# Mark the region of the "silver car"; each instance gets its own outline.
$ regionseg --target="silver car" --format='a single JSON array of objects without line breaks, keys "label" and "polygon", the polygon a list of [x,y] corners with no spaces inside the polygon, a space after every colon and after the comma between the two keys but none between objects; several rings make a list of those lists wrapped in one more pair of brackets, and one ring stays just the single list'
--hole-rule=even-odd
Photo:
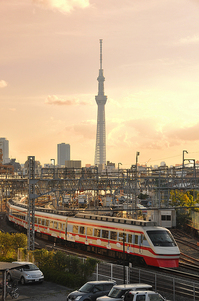
[{"label": "silver car", "polygon": [[113,286],[108,295],[109,296],[105,296],[99,297],[95,300],[97,301],[122,301],[124,297],[125,294],[130,291],[152,290],[152,286],[147,284],[139,283],[135,283],[133,284],[117,285]]},{"label": "silver car", "polygon": [[43,274],[37,266],[31,262],[21,262],[20,262],[17,261],[12,263],[16,263],[22,265],[18,267],[17,268],[9,270],[7,274],[7,277],[8,281],[13,280],[17,280],[21,282],[21,284],[23,284],[31,282],[37,282],[42,283],[44,279],[44,275]]}]

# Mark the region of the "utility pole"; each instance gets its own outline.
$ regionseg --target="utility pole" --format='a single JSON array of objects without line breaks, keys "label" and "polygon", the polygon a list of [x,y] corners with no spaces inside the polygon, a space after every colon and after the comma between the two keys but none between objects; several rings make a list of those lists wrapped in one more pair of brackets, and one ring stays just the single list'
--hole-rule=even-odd
[{"label": "utility pole", "polygon": [[138,157],[140,154],[140,152],[136,152],[136,179],[135,183],[136,181],[135,186],[135,207],[136,211],[135,209],[136,220],[137,218],[137,191],[138,177]]},{"label": "utility pole", "polygon": [[28,227],[27,231],[28,245],[28,250],[34,250],[35,234],[35,190],[35,182],[36,184],[35,177],[35,157],[33,156],[29,156],[28,159],[28,172],[29,178],[28,176],[29,188],[28,208]]}]

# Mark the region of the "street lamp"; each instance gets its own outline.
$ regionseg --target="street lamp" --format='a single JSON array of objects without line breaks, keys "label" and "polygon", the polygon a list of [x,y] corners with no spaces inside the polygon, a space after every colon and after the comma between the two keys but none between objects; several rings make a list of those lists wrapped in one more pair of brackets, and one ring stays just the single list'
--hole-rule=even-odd
[{"label": "street lamp", "polygon": [[188,155],[188,151],[187,150],[183,150],[183,158],[182,167],[184,170],[184,161],[185,161],[184,157],[184,153],[187,153]]}]

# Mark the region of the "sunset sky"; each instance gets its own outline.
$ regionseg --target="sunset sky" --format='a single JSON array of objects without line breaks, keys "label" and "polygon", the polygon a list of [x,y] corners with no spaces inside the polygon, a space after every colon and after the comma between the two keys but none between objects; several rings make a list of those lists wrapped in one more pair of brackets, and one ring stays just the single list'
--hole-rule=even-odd
[{"label": "sunset sky", "polygon": [[121,162],[120,168],[128,168],[135,163],[136,152],[140,151],[139,164],[158,165],[163,161],[170,165],[181,163],[183,150],[187,150],[186,158],[199,159],[199,0],[0,0],[0,103],[1,107],[0,128],[0,136],[9,140],[9,155],[22,164],[26,161],[28,156],[33,156],[42,163],[51,163],[50,159],[57,158],[57,144],[62,142],[71,144],[71,160],[82,160],[82,165],[94,163],[97,115],[97,105],[94,98],[98,94],[99,53],[99,39],[103,39],[103,65],[105,80],[105,93],[108,98],[105,108],[106,114],[106,159],[117,164]]}]

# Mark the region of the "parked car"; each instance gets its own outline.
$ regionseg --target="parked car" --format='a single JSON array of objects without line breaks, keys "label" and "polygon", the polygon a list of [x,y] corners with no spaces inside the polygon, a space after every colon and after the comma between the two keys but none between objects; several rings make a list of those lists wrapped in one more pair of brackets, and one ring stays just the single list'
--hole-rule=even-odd
[{"label": "parked car", "polygon": [[152,291],[131,291],[127,293],[124,298],[124,301],[169,301],[162,297],[159,293]]},{"label": "parked car", "polygon": [[78,290],[74,291],[67,296],[67,301],[95,301],[98,297],[102,296],[107,295],[113,286],[117,284],[116,283],[115,281],[90,281],[86,283]]},{"label": "parked car", "polygon": [[113,286],[108,295],[109,296],[106,296],[98,297],[96,301],[122,301],[124,297],[125,294],[130,291],[147,290],[152,290],[152,286],[147,284],[139,283],[135,283],[133,284],[117,285]]},{"label": "parked car", "polygon": [[9,270],[7,274],[7,277],[8,281],[15,280],[17,280],[21,282],[21,284],[23,284],[31,282],[37,282],[42,283],[44,279],[44,275],[43,274],[37,266],[31,262],[21,262],[20,262],[17,261],[12,263],[16,263],[22,265],[14,269]]}]

